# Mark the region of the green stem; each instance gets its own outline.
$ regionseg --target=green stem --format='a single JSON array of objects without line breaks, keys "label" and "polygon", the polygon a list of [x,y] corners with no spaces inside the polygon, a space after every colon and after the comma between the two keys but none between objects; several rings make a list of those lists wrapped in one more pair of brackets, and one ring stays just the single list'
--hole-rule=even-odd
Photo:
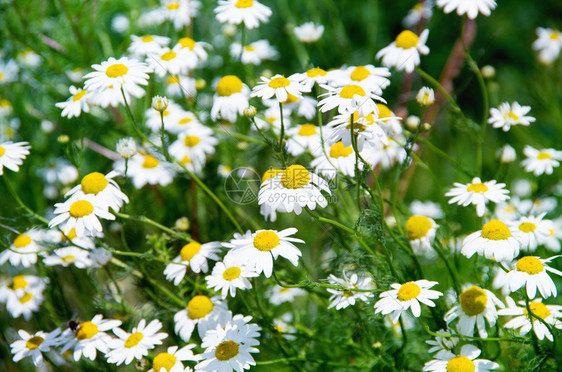
[{"label": "green stem", "polygon": [[150,225],[167,233],[173,236],[190,242],[195,242],[192,238],[186,234],[181,233],[173,230],[145,216],[133,216],[126,214],[118,212],[113,212],[114,215],[121,218],[133,221],[138,221]]},{"label": "green stem", "polygon": [[5,175],[1,178],[3,178],[11,195],[16,201],[25,211],[46,225],[48,225],[49,221],[40,215],[35,212],[24,203],[17,194],[14,187],[13,186],[6,175]]}]

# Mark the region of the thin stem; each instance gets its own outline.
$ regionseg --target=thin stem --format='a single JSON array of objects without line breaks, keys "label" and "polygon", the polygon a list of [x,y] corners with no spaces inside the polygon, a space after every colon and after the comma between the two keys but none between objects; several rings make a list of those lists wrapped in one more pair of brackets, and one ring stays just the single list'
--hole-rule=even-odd
[{"label": "thin stem", "polygon": [[166,159],[167,159],[170,157],[167,150],[165,139],[164,119],[164,111],[160,111],[161,123],[161,142],[163,153]]},{"label": "thin stem", "polygon": [[14,187],[13,186],[6,175],[5,175],[1,178],[3,178],[11,195],[22,208],[28,213],[34,217],[38,220],[47,225],[49,224],[49,221],[40,215],[35,212],[24,203],[17,194]]},{"label": "thin stem", "polygon": [[285,129],[283,113],[283,107],[281,102],[279,102],[280,118],[281,122],[281,126],[280,137],[278,145],[278,151],[283,168],[286,168],[286,162],[284,154],[284,143]]},{"label": "thin stem", "polygon": [[145,216],[133,216],[126,214],[118,212],[113,212],[114,215],[121,218],[133,221],[138,221],[150,225],[167,233],[173,236],[190,242],[195,242],[192,238],[186,234],[181,233],[173,230]]}]

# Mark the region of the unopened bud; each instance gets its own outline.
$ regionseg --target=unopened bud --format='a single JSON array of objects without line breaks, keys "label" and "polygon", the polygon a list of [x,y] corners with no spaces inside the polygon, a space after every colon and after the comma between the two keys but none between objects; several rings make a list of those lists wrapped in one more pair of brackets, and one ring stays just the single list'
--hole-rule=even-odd
[{"label": "unopened bud", "polygon": [[493,78],[495,75],[495,69],[493,66],[489,65],[486,65],[481,68],[481,72],[483,77],[489,79]]},{"label": "unopened bud", "polygon": [[159,112],[163,112],[167,109],[169,102],[167,97],[161,96],[154,96],[152,100],[152,108],[157,111]]},{"label": "unopened bud", "polygon": [[500,150],[500,161],[503,163],[510,163],[516,160],[516,152],[514,148],[508,144],[507,144],[502,148]]},{"label": "unopened bud", "polygon": [[117,153],[122,157],[126,159],[128,159],[135,155],[136,151],[136,144],[133,138],[129,137],[130,138],[123,138],[118,141],[116,148]]},{"label": "unopened bud", "polygon": [[207,82],[206,81],[202,79],[197,79],[195,83],[195,87],[197,90],[201,90],[205,88],[207,84]]},{"label": "unopened bud", "polygon": [[68,143],[70,139],[68,135],[64,134],[63,134],[59,136],[58,136],[57,140],[59,143],[64,144]]},{"label": "unopened bud", "polygon": [[426,124],[425,122],[422,126],[422,129],[425,131],[429,131],[431,128],[431,124],[426,122]]},{"label": "unopened bud", "polygon": [[175,223],[175,228],[179,231],[185,232],[186,231],[190,228],[190,222],[188,218],[186,217],[182,217],[178,219],[177,219]]},{"label": "unopened bud", "polygon": [[411,116],[408,116],[405,122],[407,127],[410,131],[414,131],[417,130],[418,126],[419,126],[421,121],[420,118],[414,115],[409,115]]},{"label": "unopened bud", "polygon": [[416,96],[416,99],[419,104],[424,106],[428,106],[434,103],[435,99],[434,93],[433,89],[432,89],[428,87],[422,87],[418,92]]},{"label": "unopened bud", "polygon": [[246,108],[245,108],[243,112],[244,116],[248,118],[252,118],[257,114],[257,110],[255,106],[254,106],[251,105]]}]

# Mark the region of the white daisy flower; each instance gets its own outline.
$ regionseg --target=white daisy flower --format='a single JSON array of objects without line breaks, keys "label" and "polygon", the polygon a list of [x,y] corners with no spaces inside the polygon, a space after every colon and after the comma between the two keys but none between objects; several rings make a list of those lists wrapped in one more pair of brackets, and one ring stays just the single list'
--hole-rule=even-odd
[{"label": "white daisy flower", "polygon": [[7,302],[10,297],[18,298],[27,293],[36,293],[41,294],[45,288],[48,281],[44,278],[32,275],[17,275],[9,280],[3,280],[0,286],[0,302]]},{"label": "white daisy flower", "polygon": [[162,126],[162,115],[164,119],[164,130],[172,132],[170,129],[175,126],[174,124],[176,123],[188,113],[188,111],[184,110],[180,105],[176,103],[169,99],[168,105],[165,110],[161,113],[151,108],[147,109],[145,113],[146,121],[146,126],[154,132],[160,133]]},{"label": "white daisy flower", "polygon": [[[152,155],[138,153],[129,159],[127,176],[131,178],[135,188],[139,189],[147,184],[154,185],[158,184],[162,186],[166,186],[172,182],[174,174],[173,169],[168,162],[162,162]],[[125,167],[124,161],[119,161],[114,168],[121,173],[124,173]]]},{"label": "white daisy flower", "polygon": [[41,237],[40,232],[32,229],[17,236],[12,243],[9,250],[5,250],[0,253],[0,265],[8,261],[9,261],[11,265],[16,266],[22,265],[24,267],[29,267],[33,265],[37,262],[37,252],[43,248],[37,243]]},{"label": "white daisy flower", "polygon": [[255,0],[219,0],[219,3],[215,10],[217,20],[221,23],[239,24],[244,23],[245,28],[252,29],[258,27],[260,22],[267,23],[272,13],[271,9]]},{"label": "white daisy flower", "polygon": [[320,24],[316,24],[313,22],[307,22],[303,24],[294,28],[293,31],[298,40],[304,43],[313,43],[319,40],[323,34],[324,30],[324,26]]},{"label": "white daisy flower", "polygon": [[365,90],[371,91],[381,96],[383,90],[390,85],[390,81],[388,78],[391,74],[388,68],[384,67],[375,67],[369,64],[370,65],[355,66],[351,66],[341,70],[337,70],[339,73],[335,82],[338,86],[355,85],[359,85]]},{"label": "white daisy flower", "polygon": [[432,17],[433,13],[432,9],[433,1],[423,1],[418,3],[412,8],[407,13],[406,17],[404,17],[402,22],[405,27],[410,28],[415,26],[422,20],[428,20]]},{"label": "white daisy flower", "polygon": [[355,84],[334,88],[327,85],[320,86],[328,91],[328,92],[320,96],[324,97],[319,103],[320,111],[325,112],[333,109],[337,107],[339,113],[342,114],[349,115],[357,111],[360,117],[365,116],[374,112],[378,116],[378,108],[376,105],[375,100],[385,102],[381,97],[371,90],[366,90],[362,87]]},{"label": "white daisy flower", "polygon": [[40,331],[33,334],[30,334],[24,330],[19,330],[18,333],[21,339],[10,344],[11,352],[14,356],[12,361],[17,362],[28,356],[32,357],[33,364],[38,367],[43,365],[43,358],[42,354],[50,351],[52,347],[57,346],[59,342],[60,329],[55,329],[54,331],[47,333]]},{"label": "white daisy flower", "polygon": [[195,159],[203,163],[207,155],[211,155],[215,153],[215,147],[219,142],[216,138],[212,136],[213,132],[210,128],[204,127],[199,127],[195,128],[190,128],[179,134],[178,139],[171,144],[168,150],[172,156],[181,161],[186,156],[190,159]]},{"label": "white daisy flower", "polygon": [[189,341],[196,326],[197,326],[199,336],[203,338],[206,332],[210,329],[214,329],[219,323],[223,323],[225,318],[229,318],[231,316],[226,304],[217,296],[210,298],[204,295],[195,295],[188,303],[187,308],[180,311],[174,315],[175,331],[185,343]]},{"label": "white daisy flower", "polygon": [[243,49],[241,44],[237,42],[230,44],[230,53],[232,57],[239,59],[244,64],[260,65],[265,60],[274,60],[278,58],[279,54],[276,49],[271,46],[267,40],[259,40],[246,45],[245,45]]},{"label": "white daisy flower", "polygon": [[163,48],[159,54],[151,54],[146,58],[146,62],[154,71],[156,75],[163,77],[168,74],[172,75],[187,74],[189,67],[187,63],[187,59],[182,58],[182,54],[180,52],[181,46],[176,45],[173,49],[167,48]]},{"label": "white daisy flower", "polygon": [[459,16],[466,14],[469,19],[475,19],[479,12],[485,16],[489,16],[491,12],[496,6],[496,0],[437,0],[436,3],[437,6],[443,8],[444,13],[448,14],[455,10]]},{"label": "white daisy flower", "polygon": [[166,86],[166,94],[177,98],[188,97],[193,97],[197,94],[196,85],[196,80],[192,77],[180,75],[171,75],[167,77],[165,82]]},{"label": "white daisy flower", "polygon": [[15,81],[18,77],[19,68],[17,63],[13,60],[9,60],[5,62],[0,59],[0,85],[3,84]]},{"label": "white daisy flower", "polygon": [[160,54],[163,48],[167,46],[170,42],[170,38],[162,36],[152,35],[142,35],[144,36],[131,35],[132,42],[131,43],[127,50],[132,55],[136,57],[142,58],[154,54]]},{"label": "white daisy flower", "polygon": [[514,329],[520,328],[520,335],[523,336],[527,334],[533,329],[538,339],[542,341],[545,337],[552,342],[554,339],[552,334],[548,328],[543,322],[548,324],[557,329],[562,329],[562,306],[558,305],[547,305],[543,304],[541,299],[537,299],[533,301],[529,302],[529,307],[533,315],[529,314],[524,300],[518,303],[522,306],[518,307],[513,299],[506,297],[508,307],[498,311],[498,314],[504,316],[517,316],[505,324],[503,328]]},{"label": "white daisy flower", "polygon": [[[326,142],[324,144],[326,156],[323,151],[316,149],[315,158],[311,161],[310,166],[315,168],[315,171],[319,173],[324,177],[331,180],[335,178],[338,171],[347,176],[351,177],[355,177],[355,172],[356,156],[351,145],[345,146],[341,140],[331,145]],[[359,169],[363,169],[363,163],[359,162]]]},{"label": "white daisy flower", "polygon": [[510,223],[511,227],[519,230],[519,238],[522,248],[528,248],[530,252],[534,252],[539,244],[544,244],[550,234],[549,229],[550,225],[548,220],[542,220],[546,213],[546,211],[537,216],[522,217],[518,220]]},{"label": "white daisy flower", "polygon": [[299,82],[308,89],[311,90],[314,84],[323,85],[328,84],[328,72],[318,67],[307,70],[306,72],[300,74],[298,73],[291,75],[293,78]]},{"label": "white daisy flower", "polygon": [[167,333],[157,333],[162,327],[162,323],[156,319],[152,321],[147,325],[145,319],[142,319],[137,326],[132,329],[131,333],[125,331],[120,328],[114,328],[113,332],[118,338],[112,340],[109,344],[110,351],[106,354],[107,362],[119,365],[123,364],[128,365],[135,359],[141,359],[148,354],[148,350],[154,349],[156,345],[161,345],[163,340],[168,336]]},{"label": "white daisy flower", "polygon": [[211,111],[211,118],[215,121],[220,118],[235,123],[238,115],[243,115],[244,111],[249,105],[249,100],[250,90],[236,75],[228,75],[221,78],[217,84],[216,93],[213,98],[213,105]]},{"label": "white daisy flower", "polygon": [[531,107],[529,106],[520,106],[518,102],[514,102],[511,104],[504,102],[497,108],[490,108],[490,117],[487,122],[495,128],[500,128],[506,133],[512,126],[519,125],[528,126],[537,119],[530,116],[524,116],[530,111]]},{"label": "white daisy flower", "polygon": [[128,203],[129,201],[128,197],[121,191],[117,183],[112,179],[120,174],[116,171],[112,171],[106,175],[98,172],[92,172],[82,178],[81,183],[66,193],[64,197],[80,198],[86,195],[93,195],[96,204],[107,208],[111,208],[118,212],[124,202]]},{"label": "white daisy flower", "polygon": [[444,217],[443,209],[442,211],[440,204],[429,201],[425,201],[413,200],[410,205],[410,210],[413,215],[419,215],[434,219],[439,219]]},{"label": "white daisy flower", "polygon": [[539,52],[539,60],[544,64],[548,65],[555,61],[558,57],[562,48],[562,32],[555,29],[545,28],[539,27],[535,30],[538,38],[533,43],[533,49]]},{"label": "white daisy flower", "polygon": [[111,252],[108,250],[102,247],[98,248],[96,248],[90,251],[89,256],[89,257],[92,262],[92,267],[96,268],[100,268],[103,267],[109,263],[113,257]]},{"label": "white daisy flower", "polygon": [[175,30],[179,31],[186,26],[191,25],[191,18],[195,17],[198,13],[198,11],[201,6],[200,2],[195,0],[161,0],[162,8],[162,13],[164,18],[171,21],[173,23]]},{"label": "white daisy flower", "polygon": [[468,184],[454,183],[455,187],[445,194],[445,196],[452,196],[452,200],[449,200],[449,204],[456,203],[463,206],[467,206],[471,204],[476,206],[477,215],[481,218],[484,214],[486,205],[488,201],[496,203],[509,199],[509,190],[505,190],[505,183],[498,183],[494,180],[482,182],[480,178],[476,177]]},{"label": "white daisy flower", "polygon": [[39,307],[44,300],[44,296],[43,296],[41,291],[35,290],[34,289],[27,291],[14,291],[13,295],[7,297],[6,302],[6,307],[8,311],[13,318],[17,318],[23,316],[26,321],[30,320],[33,312],[39,311]]},{"label": "white daisy flower", "polygon": [[561,248],[562,232],[562,219],[559,218],[552,221],[548,220],[544,220],[545,224],[548,228],[549,233],[546,240],[543,243],[546,248],[552,251],[556,252],[560,252]]},{"label": "white daisy flower", "polygon": [[461,253],[469,258],[476,253],[489,259],[493,259],[498,262],[505,261],[511,261],[519,254],[520,246],[520,234],[517,228],[511,228],[501,221],[494,219],[484,224],[482,230],[473,233],[469,235],[463,240]]},{"label": "white daisy flower", "polygon": [[546,265],[552,260],[561,256],[555,256],[545,259],[540,259],[540,257],[529,256],[525,256],[517,260],[514,269],[505,274],[502,278],[502,281],[497,284],[504,286],[509,286],[510,291],[514,292],[525,285],[527,294],[530,299],[534,299],[538,290],[543,298],[547,298],[551,296],[557,297],[557,289],[553,281],[548,274],[547,270],[562,277],[562,272]]},{"label": "white daisy flower", "polygon": [[254,268],[257,274],[263,273],[267,278],[271,277],[273,269],[273,261],[280,256],[290,261],[295,267],[298,266],[298,260],[302,253],[293,243],[304,243],[303,240],[292,237],[298,230],[295,228],[289,228],[281,231],[267,230],[259,230],[255,232],[250,236],[237,236],[228,243],[223,243],[224,247],[230,248],[226,257],[233,258],[236,263],[247,265],[248,268]]},{"label": "white daisy flower", "polygon": [[450,309],[444,316],[444,320],[449,324],[458,318],[457,330],[461,335],[473,336],[475,325],[481,338],[486,338],[488,335],[485,323],[486,320],[490,327],[494,327],[498,316],[496,306],[501,308],[505,307],[501,301],[491,292],[473,285],[472,287],[464,286],[463,292],[458,296],[459,304]]},{"label": "white daisy flower", "polygon": [[[377,118],[377,114],[373,112],[361,117],[357,111],[353,113],[353,131],[358,151],[362,152],[366,142],[373,148],[378,148],[380,149],[389,144],[389,140],[386,132],[382,126],[383,122]],[[341,140],[345,147],[352,147],[351,124],[351,116],[347,114],[338,115],[326,126],[334,129],[327,136],[327,143],[334,144]]]},{"label": "white daisy flower", "polygon": [[194,273],[199,273],[201,272],[206,273],[209,269],[207,260],[210,259],[215,261],[219,260],[217,253],[219,253],[221,248],[221,242],[212,242],[201,244],[197,242],[190,242],[182,247],[179,255],[173,259],[173,263],[168,264],[164,270],[164,274],[169,281],[173,281],[177,287],[187,272],[188,265]]},{"label": "white daisy flower", "polygon": [[28,142],[21,142],[13,143],[12,141],[8,141],[0,144],[0,175],[4,174],[3,173],[3,168],[5,167],[15,172],[19,172],[19,167],[23,162],[27,155],[29,155],[29,150],[31,147]]},{"label": "white daisy flower", "polygon": [[520,163],[525,167],[525,171],[532,172],[536,176],[544,174],[549,175],[553,173],[553,168],[558,167],[562,158],[562,152],[554,149],[544,149],[538,150],[528,145],[524,148],[523,152],[527,158]]},{"label": "white daisy flower", "polygon": [[71,95],[66,101],[57,103],[56,102],[55,106],[63,110],[61,114],[62,117],[67,117],[69,119],[80,116],[81,112],[89,112],[89,107],[88,103],[90,98],[90,96],[87,91],[81,88],[77,88],[73,85],[69,87],[69,91]]},{"label": "white daisy flower", "polygon": [[429,52],[429,48],[425,45],[427,41],[429,30],[425,28],[419,36],[411,31],[407,30],[401,32],[392,43],[378,52],[375,58],[382,58],[382,64],[386,67],[394,67],[399,70],[404,70],[408,73],[413,72],[415,68],[420,64],[420,55],[427,55]]},{"label": "white daisy flower", "polygon": [[77,236],[92,235],[102,232],[102,226],[98,217],[109,220],[115,220],[115,216],[107,211],[107,207],[99,203],[92,194],[69,199],[63,203],[56,203],[54,212],[55,216],[49,223],[49,228],[65,223],[62,229],[66,234],[74,228]]},{"label": "white daisy flower", "polygon": [[108,60],[101,63],[92,65],[92,67],[95,71],[84,76],[86,80],[83,87],[88,91],[109,88],[113,87],[121,89],[122,88],[124,92],[129,94],[138,98],[143,96],[145,92],[140,86],[148,85],[149,73],[153,71],[144,63],[125,57],[118,59],[111,57]]},{"label": "white daisy flower", "polygon": [[302,92],[308,92],[311,90],[298,82],[293,77],[286,78],[282,75],[277,74],[271,78],[269,78],[262,76],[260,81],[253,89],[251,95],[253,97],[259,97],[265,100],[274,96],[279,103],[285,102],[288,98],[290,94],[298,98],[302,97]]},{"label": "white daisy flower", "polygon": [[[424,341],[432,347],[427,351],[430,353],[436,353],[434,358],[440,359],[455,348],[459,341],[458,337],[444,337],[436,336],[434,340],[430,340]],[[435,333],[445,335],[450,335],[452,334],[451,330],[446,330],[440,329]]]},{"label": "white daisy flower", "polygon": [[44,264],[48,266],[53,266],[60,265],[66,267],[73,265],[78,268],[83,269],[92,266],[92,262],[89,257],[90,253],[89,251],[75,247],[68,247],[54,250],[51,255],[48,256],[43,259]]},{"label": "white daisy flower", "polygon": [[[271,204],[265,203],[260,205],[260,214],[264,217],[266,221],[268,220],[272,222],[275,222],[277,218],[277,213],[278,208],[280,212],[285,212],[282,210],[282,206],[277,207],[277,206]],[[263,174],[260,186],[260,189],[268,187],[268,183],[264,182],[271,178],[276,176],[284,171],[281,169],[269,169]]]},{"label": "white daisy flower", "polygon": [[[90,99],[93,104],[102,108],[112,107],[116,107],[120,105],[124,105],[125,103],[122,92],[119,85],[110,85],[109,87],[97,89],[98,90],[89,91]],[[131,89],[134,90],[136,95],[140,96],[144,95],[144,90],[138,86],[131,86]],[[125,90],[125,98],[129,104],[131,101],[131,94]]]},{"label": "white daisy flower", "polygon": [[458,356],[449,351],[443,353],[435,359],[425,363],[423,371],[446,372],[459,372],[463,371],[484,372],[497,369],[501,366],[494,362],[484,359],[475,359],[482,353],[477,347],[467,344],[462,347],[459,355]]},{"label": "white daisy flower", "polygon": [[179,58],[183,60],[189,70],[192,70],[200,66],[207,61],[208,55],[206,48],[211,48],[210,44],[204,42],[196,41],[188,37],[184,37],[179,39],[177,43],[174,47],[174,50],[179,49],[178,54]]},{"label": "white daisy flower", "polygon": [[268,299],[270,303],[277,306],[283,303],[289,302],[289,303],[294,301],[295,297],[299,296],[303,296],[307,294],[305,290],[301,288],[290,288],[282,287],[276,284],[268,290],[267,295]]},{"label": "white daisy flower", "polygon": [[241,290],[249,289],[253,288],[250,282],[247,278],[259,276],[254,271],[247,268],[246,265],[242,265],[235,263],[232,256],[226,256],[224,261],[216,263],[211,274],[204,279],[207,281],[207,287],[216,291],[221,291],[221,297],[225,300],[229,292],[231,297],[235,297],[237,288]]},{"label": "white daisy flower", "polygon": [[320,132],[317,126],[313,124],[308,123],[287,129],[286,133],[289,138],[288,138],[286,146],[288,153],[294,156],[298,156],[302,154],[307,150],[311,152],[315,151],[321,144]]},{"label": "white daisy flower", "polygon": [[439,227],[434,220],[428,217],[418,215],[414,215],[409,217],[406,222],[405,229],[406,235],[415,254],[422,254],[425,252],[431,251],[431,247],[434,240],[437,228]]},{"label": "white daisy flower", "polygon": [[332,294],[329,300],[330,302],[328,309],[335,307],[337,311],[346,307],[355,305],[356,301],[358,300],[366,302],[375,295],[371,292],[357,291],[353,289],[370,290],[374,290],[375,286],[372,282],[370,277],[365,278],[361,277],[354,273],[348,278],[346,273],[344,272],[341,279],[331,274],[329,275],[328,280],[330,284],[343,286],[350,289],[343,290],[327,288],[327,291]]},{"label": "white daisy flower", "polygon": [[152,368],[146,372],[192,372],[191,368],[187,367],[187,368],[183,365],[182,361],[197,361],[201,360],[201,355],[194,355],[192,349],[198,345],[193,344],[189,344],[178,350],[178,346],[168,347],[167,351],[160,353],[154,357],[152,364]]},{"label": "white daisy flower", "polygon": [[406,158],[406,152],[404,148],[405,138],[401,135],[388,138],[388,145],[384,145],[382,149],[379,149],[368,146],[363,150],[362,155],[367,162],[374,168],[378,165],[380,165],[385,169],[389,169],[397,163],[402,163]]},{"label": "white daisy flower", "polygon": [[67,329],[62,333],[61,340],[62,347],[61,352],[63,353],[72,348],[74,360],[77,361],[81,359],[82,355],[91,360],[95,360],[97,355],[97,351],[106,354],[109,350],[108,346],[112,341],[112,337],[105,332],[111,330],[121,325],[121,321],[110,319],[103,319],[102,315],[98,314],[89,321],[81,322],[75,330]]}]

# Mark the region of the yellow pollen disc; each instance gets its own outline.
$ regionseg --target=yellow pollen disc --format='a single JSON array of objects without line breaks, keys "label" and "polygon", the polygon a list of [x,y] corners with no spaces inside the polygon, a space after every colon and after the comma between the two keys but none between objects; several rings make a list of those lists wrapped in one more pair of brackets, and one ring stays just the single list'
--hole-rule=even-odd
[{"label": "yellow pollen disc", "polygon": [[409,283],[402,284],[400,288],[399,289],[397,296],[398,300],[403,301],[407,301],[413,299],[414,299],[419,295],[421,291],[420,287],[416,284],[412,282],[407,282]]},{"label": "yellow pollen disc", "polygon": [[409,49],[416,46],[418,43],[419,39],[417,35],[411,31],[407,30],[400,32],[395,41],[396,46],[403,49]]},{"label": "yellow pollen disc", "polygon": [[201,244],[196,242],[190,242],[182,247],[180,254],[182,261],[186,261],[188,262],[199,252],[201,248]]},{"label": "yellow pollen disc", "polygon": [[357,66],[353,71],[350,76],[352,80],[357,81],[361,81],[368,77],[371,74],[368,69],[363,66]]},{"label": "yellow pollen disc", "polygon": [[195,136],[186,136],[184,140],[184,142],[185,146],[189,147],[193,147],[197,145],[200,141],[199,137]]},{"label": "yellow pollen disc", "polygon": [[504,119],[506,119],[507,120],[508,118],[513,120],[515,121],[519,120],[519,116],[518,116],[512,112],[509,112],[504,115]]},{"label": "yellow pollen disc", "polygon": [[231,281],[240,277],[241,269],[238,267],[230,267],[225,270],[222,275],[224,280]]},{"label": "yellow pollen disc", "polygon": [[166,81],[168,85],[177,84],[179,84],[179,80],[177,76],[174,76],[172,75],[168,77]]},{"label": "yellow pollen disc", "polygon": [[505,240],[511,237],[511,232],[505,223],[498,220],[492,220],[484,225],[481,233],[482,237],[487,239],[494,240]]},{"label": "yellow pollen disc", "polygon": [[152,35],[146,35],[141,38],[142,42],[147,42],[145,43],[151,42],[155,39],[154,38]]},{"label": "yellow pollen disc", "polygon": [[32,239],[28,236],[24,234],[20,234],[14,241],[13,244],[15,248],[21,248],[25,247],[31,243],[32,241]]},{"label": "yellow pollen disc", "polygon": [[18,275],[13,278],[13,281],[12,288],[15,292],[15,290],[20,289],[27,287],[28,283],[25,279],[24,275]]},{"label": "yellow pollen disc", "polygon": [[235,7],[240,8],[249,8],[253,6],[253,0],[238,0],[235,5]]},{"label": "yellow pollen disc", "polygon": [[180,120],[179,119],[178,124],[183,125],[189,124],[192,120],[191,118],[184,118]]},{"label": "yellow pollen disc", "polygon": [[458,356],[449,360],[446,367],[447,372],[474,372],[476,367],[473,361],[468,358],[464,356]]},{"label": "yellow pollen disc", "polygon": [[83,200],[78,200],[73,203],[70,207],[69,212],[70,216],[76,218],[80,218],[89,215],[94,211],[94,207],[93,206],[89,201]]},{"label": "yellow pollen disc", "polygon": [[462,309],[465,314],[469,316],[475,316],[483,313],[486,307],[487,301],[487,296],[485,292],[480,288],[476,286],[473,286],[462,292],[459,296],[459,300]]},{"label": "yellow pollen disc", "polygon": [[0,99],[0,107],[4,108],[8,108],[12,107],[12,106],[9,100],[5,99]]},{"label": "yellow pollen disc", "polygon": [[547,153],[543,152],[542,152],[537,155],[537,159],[540,160],[550,159],[551,157],[551,155]]},{"label": "yellow pollen disc", "polygon": [[423,6],[423,4],[421,3],[416,3],[418,4],[414,5],[413,9],[419,12],[420,11],[422,10]]},{"label": "yellow pollen disc", "polygon": [[81,187],[82,191],[86,194],[92,194],[96,195],[100,192],[104,190],[108,183],[108,181],[102,173],[94,172],[87,175],[82,179],[81,183]]},{"label": "yellow pollen disc", "polygon": [[73,228],[65,235],[69,238],[68,239],[72,240],[77,237],[75,228]]},{"label": "yellow pollen disc", "polygon": [[190,319],[198,319],[203,318],[209,314],[213,309],[214,305],[211,300],[207,296],[201,295],[197,295],[190,300],[188,304],[188,315]]},{"label": "yellow pollen disc", "polygon": [[485,184],[481,183],[474,183],[476,184],[472,184],[467,187],[467,191],[470,192],[484,193],[484,192],[488,191],[488,187]]},{"label": "yellow pollen disc", "polygon": [[191,50],[193,50],[196,44],[196,43],[193,39],[188,37],[183,37],[185,38],[181,38],[178,42],[182,47],[182,49],[184,48],[188,48]]},{"label": "yellow pollen disc", "polygon": [[76,332],[76,339],[81,340],[90,339],[98,333],[98,326],[89,321],[80,324]]},{"label": "yellow pollen disc", "polygon": [[289,291],[289,288],[283,288],[279,290],[279,293],[284,293]]},{"label": "yellow pollen disc", "polygon": [[331,146],[329,154],[332,158],[346,157],[350,155],[353,151],[352,146],[346,147],[343,145],[342,141],[338,141],[333,145]]},{"label": "yellow pollen disc", "polygon": [[217,347],[215,351],[215,356],[217,360],[221,361],[225,361],[229,360],[238,355],[239,349],[239,344],[231,340],[227,340],[220,343]]},{"label": "yellow pollen disc", "polygon": [[160,56],[161,60],[168,61],[169,61],[175,58],[178,55],[173,51],[171,50]]},{"label": "yellow pollen disc", "polygon": [[525,256],[518,260],[516,266],[517,271],[524,272],[533,275],[537,274],[544,271],[544,266],[540,260],[535,257],[529,256]]},{"label": "yellow pollen disc", "polygon": [[306,168],[301,165],[294,164],[288,167],[282,174],[281,183],[285,188],[290,189],[298,189],[303,187],[309,183],[310,179],[310,175]]},{"label": "yellow pollen disc", "polygon": [[109,66],[106,71],[106,75],[110,78],[115,78],[120,77],[124,75],[128,72],[128,68],[125,65],[121,64],[116,64]]},{"label": "yellow pollen disc", "polygon": [[316,126],[312,124],[302,124],[298,132],[298,135],[301,136],[311,136],[316,134]]},{"label": "yellow pollen disc", "polygon": [[18,300],[23,304],[28,302],[32,299],[33,295],[32,293],[26,293]]},{"label": "yellow pollen disc", "polygon": [[346,297],[353,297],[354,295],[354,293],[350,290],[344,290],[343,292],[343,296]]},{"label": "yellow pollen disc", "polygon": [[150,155],[146,155],[143,162],[142,167],[146,169],[151,169],[156,167],[159,165],[159,161],[157,159]]},{"label": "yellow pollen disc", "polygon": [[178,2],[172,2],[168,4],[167,7],[168,10],[175,10],[179,9],[180,5]]},{"label": "yellow pollen disc", "polygon": [[82,98],[83,98],[86,93],[86,90],[80,90],[80,91],[73,95],[72,101],[78,101]]},{"label": "yellow pollen disc", "polygon": [[529,233],[534,231],[536,229],[536,225],[534,223],[526,222],[524,223],[522,223],[518,226],[519,230],[525,233]]},{"label": "yellow pollen disc", "polygon": [[381,119],[392,117],[392,112],[386,105],[378,103],[376,105],[379,111],[379,116],[377,116]]},{"label": "yellow pollen disc", "polygon": [[313,78],[313,77],[322,76],[326,76],[327,72],[326,71],[322,69],[317,67],[317,68],[310,69],[306,72],[307,76]]},{"label": "yellow pollen disc", "polygon": [[61,260],[65,263],[73,263],[75,260],[75,256],[71,255],[67,255],[61,258]]},{"label": "yellow pollen disc", "polygon": [[[354,122],[353,126],[354,132],[362,132],[366,130],[366,125],[355,122]],[[351,124],[348,124],[346,127],[346,129],[351,129]]]},{"label": "yellow pollen disc", "polygon": [[153,371],[158,372],[160,372],[163,367],[167,372],[169,372],[176,363],[177,359],[174,355],[167,353],[160,353],[154,358],[153,363]]},{"label": "yellow pollen disc", "polygon": [[416,240],[426,236],[429,230],[431,229],[432,225],[431,221],[427,217],[414,215],[409,218],[408,219],[405,227],[407,236],[409,240]]},{"label": "yellow pollen disc", "polygon": [[26,343],[25,347],[29,350],[33,350],[37,349],[43,342],[44,340],[45,339],[39,336],[34,336],[27,340]]},{"label": "yellow pollen disc", "polygon": [[248,52],[252,52],[256,50],[255,48],[249,45],[247,46],[245,46],[244,50]]},{"label": "yellow pollen disc", "polygon": [[268,86],[274,89],[282,88],[286,87],[290,85],[290,81],[286,78],[283,76],[279,77],[277,77],[271,80],[268,84]]},{"label": "yellow pollen disc", "polygon": [[366,94],[363,88],[357,85],[348,85],[343,88],[339,94],[341,98],[347,99],[351,99],[356,95],[365,96]]},{"label": "yellow pollen disc", "polygon": [[182,158],[181,163],[184,165],[191,164],[192,162],[192,160],[186,155]]},{"label": "yellow pollen disc", "polygon": [[5,148],[1,146],[0,147],[0,157],[1,157],[3,156],[5,152]]},{"label": "yellow pollen disc", "polygon": [[143,334],[139,332],[135,332],[128,337],[124,344],[125,347],[127,348],[131,348],[137,345],[144,337],[144,335]]},{"label": "yellow pollen disc", "polygon": [[265,251],[270,251],[278,246],[280,242],[280,240],[278,236],[275,232],[271,231],[262,231],[257,234],[254,238],[253,243],[254,247],[260,251],[267,252]]},{"label": "yellow pollen disc", "polygon": [[241,80],[236,76],[232,75],[228,75],[221,78],[217,86],[217,94],[220,96],[229,96],[235,93],[240,93],[243,88],[243,84]]},{"label": "yellow pollen disc", "polygon": [[287,100],[286,100],[282,103],[287,104],[293,103],[298,101],[298,98],[295,96],[289,93],[288,92]]},{"label": "yellow pollen disc", "polygon": [[559,40],[560,38],[559,33],[555,31],[551,32],[551,33],[549,37],[552,40]]},{"label": "yellow pollen disc", "polygon": [[555,230],[553,229],[548,229],[549,233],[548,236],[554,236],[555,232]]},{"label": "yellow pollen disc", "polygon": [[265,172],[264,173],[261,180],[262,183],[267,180],[271,178],[275,177],[279,174],[283,172],[283,170],[281,169],[277,169],[273,168],[275,169],[270,169]]},{"label": "yellow pollen disc", "polygon": [[[537,316],[544,320],[545,319],[551,314],[550,310],[542,303],[538,302],[532,302],[528,305],[532,313]],[[524,311],[524,315],[528,316],[529,315],[527,310],[525,307]]]}]

